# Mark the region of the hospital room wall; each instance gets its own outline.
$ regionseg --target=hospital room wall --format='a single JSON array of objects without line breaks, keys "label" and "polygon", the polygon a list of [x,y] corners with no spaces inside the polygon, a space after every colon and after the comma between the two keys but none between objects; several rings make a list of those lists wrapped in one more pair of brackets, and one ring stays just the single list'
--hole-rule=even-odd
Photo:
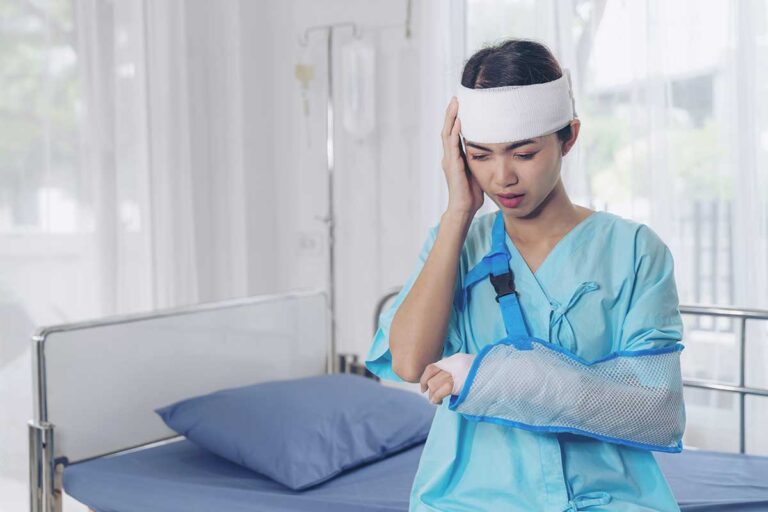
[{"label": "hospital room wall", "polygon": [[[190,109],[191,170],[197,193],[192,199],[196,228],[194,251],[198,268],[196,290],[185,297],[167,295],[165,303],[202,302],[230,297],[326,287],[328,258],[327,224],[322,220],[328,213],[326,154],[326,34],[321,31],[310,33],[306,48],[297,42],[306,27],[353,21],[359,28],[362,42],[373,47],[375,54],[374,130],[363,136],[345,129],[343,121],[348,70],[342,66],[341,51],[353,38],[349,28],[335,30],[333,51],[334,117],[334,183],[337,340],[339,350],[364,354],[370,344],[373,306],[383,292],[401,283],[411,268],[429,227],[436,223],[448,196],[439,164],[442,150],[439,138],[443,111],[463,57],[462,2],[433,0],[413,3],[410,39],[406,37],[407,1],[374,0],[240,2],[227,4],[227,9],[212,9],[200,0],[185,3],[191,14],[186,20],[196,58],[189,60],[187,74],[190,99],[201,102],[200,109]],[[295,78],[295,65],[311,65],[315,73],[305,89],[308,109],[304,110],[301,82]],[[217,22],[206,28],[205,11]],[[226,99],[215,96],[226,88]],[[457,27],[448,33],[445,26]]]},{"label": "hospital room wall", "polygon": [[[324,287],[327,267],[326,225],[318,218],[326,214],[325,143],[325,35],[312,33],[307,49],[299,48],[296,37],[310,24],[351,21],[361,24],[363,39],[376,47],[376,128],[362,140],[344,132],[337,109],[336,147],[337,293],[339,349],[364,354],[370,342],[373,306],[383,291],[402,282],[413,263],[429,227],[438,221],[444,194],[440,161],[439,122],[449,91],[432,86],[444,83],[442,58],[428,57],[440,44],[438,24],[445,22],[445,1],[414,2],[413,39],[405,39],[405,1],[380,0],[239,2],[212,3],[201,0],[114,3],[76,0],[80,37],[77,58],[87,108],[78,170],[71,177],[82,181],[83,197],[72,198],[79,209],[72,223],[57,210],[34,230],[3,232],[0,285],[3,289],[3,319],[0,336],[5,359],[0,360],[0,398],[5,412],[0,423],[0,510],[20,508],[26,499],[26,422],[31,416],[31,377],[28,338],[35,326],[258,294]],[[308,85],[309,117],[302,115],[301,87],[294,77],[294,65],[303,59],[315,64],[316,76]],[[338,105],[342,93],[338,51],[351,34],[343,29],[337,35],[335,79]],[[41,199],[50,209],[60,203],[48,197]],[[44,189],[30,174],[28,186]],[[52,126],[52,136],[60,137],[59,126]]]},{"label": "hospital room wall", "polygon": [[[366,135],[348,132],[343,121],[347,79],[341,57],[343,47],[351,40],[351,29],[338,29],[334,35],[335,157],[334,181],[337,336],[338,350],[365,355],[371,340],[372,319],[375,302],[386,291],[402,283],[410,271],[429,228],[437,223],[447,197],[440,162],[442,148],[439,137],[443,111],[453,91],[449,90],[463,55],[463,32],[448,34],[442,27],[452,23],[460,28],[461,2],[414,2],[410,39],[405,36],[406,2],[358,1],[314,2],[310,0],[297,0],[291,3],[294,30],[274,37],[296,51],[294,58],[275,61],[275,108],[292,114],[288,120],[275,111],[276,131],[272,136],[277,157],[288,161],[275,162],[278,198],[276,204],[282,290],[325,285],[327,269],[326,225],[318,219],[327,214],[325,125],[326,35],[322,32],[311,33],[307,49],[294,44],[295,36],[306,26],[352,21],[361,27],[362,42],[373,46],[375,53],[375,127]],[[293,78],[295,63],[312,64],[316,73],[308,88],[309,115],[305,117],[301,104],[301,84]]]}]

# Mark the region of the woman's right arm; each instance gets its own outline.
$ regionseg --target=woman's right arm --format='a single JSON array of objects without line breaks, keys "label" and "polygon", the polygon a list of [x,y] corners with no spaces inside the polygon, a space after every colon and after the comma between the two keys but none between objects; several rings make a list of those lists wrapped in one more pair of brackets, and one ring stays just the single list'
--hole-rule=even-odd
[{"label": "woman's right arm", "polygon": [[434,244],[422,269],[409,292],[398,309],[393,319],[390,334],[390,350],[392,354],[392,370],[404,380],[410,382],[418,382],[426,366],[437,361],[442,357],[448,322],[450,318],[459,259],[466,235],[474,214],[460,212],[446,211],[442,216]]},{"label": "woman's right arm", "polygon": [[459,145],[460,121],[458,117],[458,101],[454,97],[448,105],[441,135],[444,152],[442,165],[449,191],[448,208],[442,216],[434,244],[419,275],[393,318],[390,333],[390,349],[392,356],[392,370],[405,381],[418,382],[427,366],[441,359],[448,324],[452,310],[454,291],[460,256],[471,221],[483,202],[483,191],[471,173]]}]

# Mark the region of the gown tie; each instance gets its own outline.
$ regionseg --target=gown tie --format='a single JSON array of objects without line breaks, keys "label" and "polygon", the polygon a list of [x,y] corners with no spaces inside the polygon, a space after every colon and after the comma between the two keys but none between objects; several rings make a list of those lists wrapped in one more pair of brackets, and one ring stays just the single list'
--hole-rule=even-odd
[{"label": "gown tie", "polygon": [[[570,339],[575,340],[575,333],[572,326],[567,318],[566,313],[576,304],[580,297],[587,293],[599,289],[599,284],[593,281],[587,281],[581,283],[564,306],[554,299],[550,299],[550,304],[552,307],[550,314],[550,323],[549,327],[550,331],[549,337],[549,341],[553,343],[561,339],[560,334],[564,323],[570,331],[571,337]],[[565,347],[572,350],[576,347]]]},{"label": "gown tie", "polygon": [[611,495],[605,492],[600,491],[596,492],[592,492],[577,496],[568,501],[568,506],[561,512],[578,512],[594,506],[608,504],[611,500]]}]

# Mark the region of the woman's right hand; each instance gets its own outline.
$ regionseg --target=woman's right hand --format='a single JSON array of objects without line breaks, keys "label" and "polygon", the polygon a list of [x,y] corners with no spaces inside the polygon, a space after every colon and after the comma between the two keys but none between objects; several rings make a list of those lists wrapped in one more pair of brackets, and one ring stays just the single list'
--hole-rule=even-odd
[{"label": "woman's right hand", "polygon": [[448,104],[443,130],[441,134],[444,152],[442,166],[446,179],[449,191],[448,211],[468,213],[472,217],[482,205],[484,200],[484,193],[469,169],[465,156],[459,145],[460,121],[457,116],[458,108],[458,99],[454,96]]}]

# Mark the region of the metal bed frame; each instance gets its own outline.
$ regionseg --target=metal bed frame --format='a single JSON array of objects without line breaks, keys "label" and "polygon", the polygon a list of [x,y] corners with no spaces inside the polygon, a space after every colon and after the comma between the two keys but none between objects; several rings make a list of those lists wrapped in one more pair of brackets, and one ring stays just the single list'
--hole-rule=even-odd
[{"label": "metal bed frame", "polygon": [[[708,306],[682,305],[679,308],[681,314],[699,317],[703,316],[728,318],[737,320],[740,328],[739,339],[740,347],[738,385],[733,385],[714,380],[692,379],[683,379],[684,387],[731,393],[739,395],[739,454],[746,454],[746,429],[745,404],[747,396],[768,397],[768,389],[747,387],[745,381],[746,320],[768,321],[768,310],[744,309],[728,307]],[[375,332],[378,328],[378,320],[387,302],[402,290],[398,287],[389,291],[381,297],[375,308],[373,325]]]},{"label": "metal bed frame", "polygon": [[[153,312],[111,316],[95,320],[64,324],[39,328],[32,336],[32,356],[34,416],[28,423],[29,449],[29,499],[31,512],[62,512],[62,500],[61,463],[55,460],[55,425],[48,420],[45,345],[47,338],[50,334],[80,329],[198,313],[206,311],[231,308],[288,297],[300,297],[314,292],[294,292],[290,293],[249,297],[168,309]],[[358,360],[357,355],[343,354],[336,353],[336,343],[330,343],[326,360],[326,372],[354,373],[366,376],[373,376]],[[159,440],[107,454],[103,456],[129,452],[168,442],[181,436],[173,436],[166,439]],[[327,305],[327,293],[323,293]],[[333,367],[334,360],[338,371]]]}]

